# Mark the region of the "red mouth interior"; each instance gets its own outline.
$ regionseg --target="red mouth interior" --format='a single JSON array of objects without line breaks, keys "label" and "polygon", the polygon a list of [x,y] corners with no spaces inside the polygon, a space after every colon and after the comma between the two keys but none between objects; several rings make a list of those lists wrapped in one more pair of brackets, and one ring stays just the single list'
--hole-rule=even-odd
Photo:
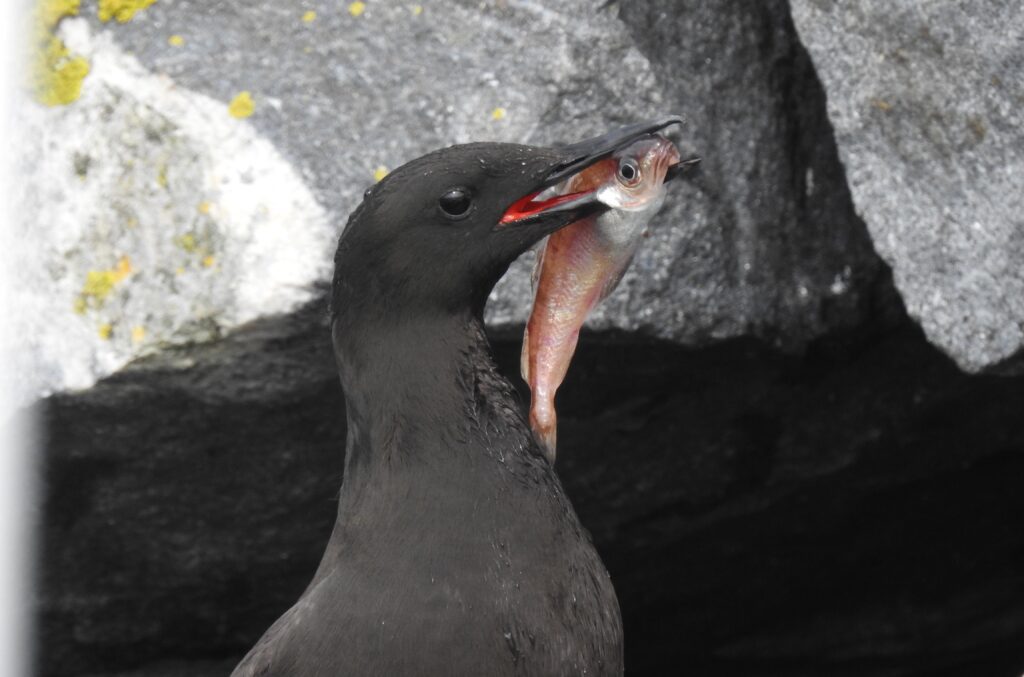
[{"label": "red mouth interior", "polygon": [[513,203],[502,217],[499,223],[503,225],[514,222],[545,211],[552,207],[575,199],[584,194],[583,192],[554,196],[548,199],[539,201],[533,199],[543,191],[538,191],[527,195]]}]

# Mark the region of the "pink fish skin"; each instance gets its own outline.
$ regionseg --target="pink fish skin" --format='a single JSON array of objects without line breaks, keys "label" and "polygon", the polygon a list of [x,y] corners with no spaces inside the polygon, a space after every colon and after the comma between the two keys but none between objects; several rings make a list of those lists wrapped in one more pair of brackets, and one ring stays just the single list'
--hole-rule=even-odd
[{"label": "pink fish skin", "polygon": [[612,208],[597,216],[581,220],[551,235],[542,246],[534,274],[535,298],[523,340],[520,371],[531,389],[530,424],[551,463],[555,461],[557,421],[554,399],[557,390],[564,379],[576,347],[581,327],[591,310],[614,290],[631,261],[648,223],[663,203],[665,175],[670,166],[679,163],[680,157],[674,144],[660,135],[652,135],[634,143],[572,178],[560,190],[561,194],[594,193],[599,201]]}]

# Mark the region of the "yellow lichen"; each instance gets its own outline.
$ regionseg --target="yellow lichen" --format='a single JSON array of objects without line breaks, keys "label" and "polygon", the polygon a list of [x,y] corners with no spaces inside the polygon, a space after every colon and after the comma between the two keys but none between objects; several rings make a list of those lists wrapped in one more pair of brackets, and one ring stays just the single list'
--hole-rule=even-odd
[{"label": "yellow lichen", "polygon": [[98,15],[101,21],[106,22],[113,18],[120,23],[125,23],[131,20],[137,12],[153,4],[157,0],[99,0]]},{"label": "yellow lichen", "polygon": [[111,270],[92,270],[87,273],[86,281],[83,286],[81,294],[86,298],[93,298],[99,301],[103,301],[113,289],[116,283],[115,272]]},{"label": "yellow lichen", "polygon": [[133,272],[132,265],[129,256],[121,256],[118,262],[117,269],[118,281],[123,279]]},{"label": "yellow lichen", "polygon": [[365,3],[358,0],[349,4],[348,9],[349,13],[354,17],[360,17],[364,12],[366,7]]},{"label": "yellow lichen", "polygon": [[70,53],[62,41],[54,35],[53,31],[62,18],[79,14],[79,0],[44,0],[37,4],[33,20],[33,31],[31,67],[31,89],[36,100],[45,105],[51,106],[66,105],[78,99],[81,92],[82,82],[89,72],[89,63],[84,58]]},{"label": "yellow lichen", "polygon": [[234,117],[239,119],[246,118],[252,115],[254,111],[254,102],[249,91],[242,91],[233,98],[228,107],[229,114]]},{"label": "yellow lichen", "polygon": [[197,205],[197,210],[200,214],[207,215],[210,213],[211,207],[211,203],[204,200]]},{"label": "yellow lichen", "polygon": [[141,343],[145,338],[146,334],[146,330],[144,326],[140,325],[132,326],[131,333],[131,339],[133,343]]},{"label": "yellow lichen", "polygon": [[185,273],[185,268],[182,266],[177,266],[175,270],[175,274],[177,275],[181,275]]},{"label": "yellow lichen", "polygon": [[183,36],[177,34],[171,35],[168,39],[168,43],[170,46],[179,47],[183,46],[185,42]]},{"label": "yellow lichen", "polygon": [[157,183],[160,187],[165,189],[168,188],[168,168],[166,164],[161,164],[158,169],[157,180],[156,178]]},{"label": "yellow lichen", "polygon": [[887,112],[892,109],[893,105],[890,103],[882,99],[875,98],[871,100],[871,104],[880,111]]},{"label": "yellow lichen", "polygon": [[88,307],[98,307],[102,305],[118,283],[122,281],[132,273],[132,266],[129,257],[123,255],[114,268],[102,270],[92,270],[88,271],[81,291],[74,304],[74,310],[80,314],[85,312]]},{"label": "yellow lichen", "polygon": [[52,29],[63,17],[77,15],[80,7],[80,0],[43,0],[37,4],[36,15],[36,20],[39,25],[46,29]]},{"label": "yellow lichen", "polygon": [[199,247],[196,237],[193,233],[186,233],[176,239],[176,244],[188,253],[195,253]]},{"label": "yellow lichen", "polygon": [[381,165],[374,170],[373,175],[374,181],[378,182],[385,178],[389,172],[385,166]]},{"label": "yellow lichen", "polygon": [[414,5],[412,8],[412,12],[414,16],[418,16],[422,14],[423,10],[423,9],[422,5]]},{"label": "yellow lichen", "polygon": [[67,105],[78,99],[81,93],[82,83],[89,71],[89,64],[84,58],[70,55],[60,39],[52,38],[47,46],[42,52],[44,56],[36,61],[33,81],[35,97],[39,102],[49,106]]},{"label": "yellow lichen", "polygon": [[302,21],[306,23],[311,23],[316,20],[317,15],[315,11],[309,10],[304,13],[302,17]]},{"label": "yellow lichen", "polygon": [[98,334],[101,339],[105,340],[109,340],[111,336],[113,327],[110,323],[103,323],[98,328]]},{"label": "yellow lichen", "polygon": [[506,109],[502,107],[496,107],[491,114],[491,120],[498,121],[504,119],[507,115]]},{"label": "yellow lichen", "polygon": [[214,266],[216,262],[216,258],[212,255],[206,255],[202,260],[202,265],[205,267],[210,268]]}]

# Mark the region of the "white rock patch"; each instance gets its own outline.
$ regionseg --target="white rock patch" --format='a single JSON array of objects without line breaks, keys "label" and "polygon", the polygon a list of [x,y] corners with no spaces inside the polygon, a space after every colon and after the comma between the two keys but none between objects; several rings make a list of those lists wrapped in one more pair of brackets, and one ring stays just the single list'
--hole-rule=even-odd
[{"label": "white rock patch", "polygon": [[248,122],[230,117],[225,103],[179,87],[171,79],[148,72],[105,33],[92,35],[84,20],[64,21],[60,33],[72,51],[86,57],[92,66],[79,101],[66,107],[45,108],[26,100],[17,102],[19,139],[15,146],[15,218],[12,256],[17,299],[10,318],[16,343],[15,378],[19,403],[55,390],[85,388],[139,355],[166,345],[207,340],[259,316],[290,311],[312,297],[314,283],[328,279],[335,235],[328,218],[296,171]]}]

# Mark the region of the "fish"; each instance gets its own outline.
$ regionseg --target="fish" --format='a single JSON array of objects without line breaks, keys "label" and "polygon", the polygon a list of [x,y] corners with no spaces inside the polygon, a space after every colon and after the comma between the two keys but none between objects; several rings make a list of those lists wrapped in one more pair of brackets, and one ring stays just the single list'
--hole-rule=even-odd
[{"label": "fish", "polygon": [[549,462],[554,463],[556,453],[557,419],[554,402],[555,394],[565,377],[577,344],[581,327],[590,312],[618,286],[633,258],[650,220],[664,203],[666,179],[676,175],[681,167],[697,160],[681,163],[679,151],[671,141],[659,134],[652,134],[613,154],[550,190],[551,194],[538,197],[589,195],[607,207],[603,212],[580,220],[551,235],[541,245],[533,276],[534,300],[524,334],[521,357],[521,372],[531,391],[529,423]]}]

